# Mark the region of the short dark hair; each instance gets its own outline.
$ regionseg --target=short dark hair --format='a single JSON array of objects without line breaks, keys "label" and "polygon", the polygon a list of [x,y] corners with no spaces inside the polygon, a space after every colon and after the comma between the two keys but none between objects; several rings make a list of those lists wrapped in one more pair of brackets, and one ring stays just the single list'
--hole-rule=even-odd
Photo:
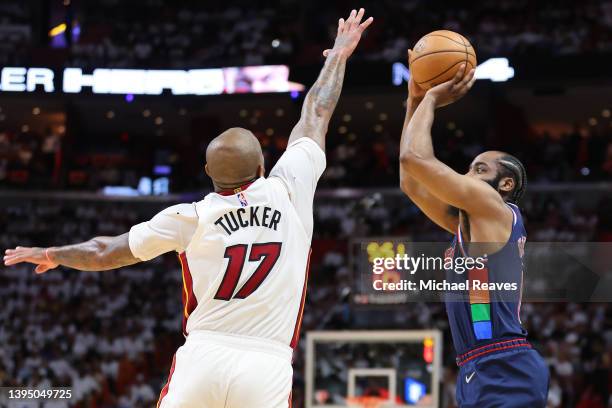
[{"label": "short dark hair", "polygon": [[514,204],[518,204],[525,193],[527,181],[526,169],[519,159],[512,155],[504,153],[504,155],[498,159],[499,169],[498,177],[511,177],[515,183],[514,189],[507,194],[506,201]]}]

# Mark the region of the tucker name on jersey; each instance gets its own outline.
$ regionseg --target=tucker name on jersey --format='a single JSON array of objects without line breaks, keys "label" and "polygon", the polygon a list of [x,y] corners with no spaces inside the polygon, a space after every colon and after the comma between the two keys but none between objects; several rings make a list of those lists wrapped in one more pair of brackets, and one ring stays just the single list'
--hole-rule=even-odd
[{"label": "tucker name on jersey", "polygon": [[263,226],[276,231],[281,218],[281,212],[270,207],[264,206],[253,206],[248,209],[244,208],[240,208],[226,213],[215,221],[214,224],[221,227],[228,235],[230,235],[242,228]]}]

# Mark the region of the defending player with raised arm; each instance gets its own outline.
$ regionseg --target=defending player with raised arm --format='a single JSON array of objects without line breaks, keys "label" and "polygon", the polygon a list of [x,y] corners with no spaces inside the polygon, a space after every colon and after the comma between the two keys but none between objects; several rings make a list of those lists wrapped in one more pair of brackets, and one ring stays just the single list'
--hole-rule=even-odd
[{"label": "defending player with raised arm", "polygon": [[[448,282],[466,285],[470,290],[445,293],[445,305],[459,369],[457,381],[456,397],[459,408],[498,407],[520,408],[525,407],[544,408],[547,400],[548,372],[545,362],[527,340],[527,332],[521,325],[520,317],[523,277],[523,257],[527,236],[520,210],[516,205],[525,191],[526,175],[523,165],[514,156],[498,151],[488,151],[480,154],[472,162],[466,174],[459,174],[437,159],[434,153],[431,131],[436,109],[454,102],[466,94],[474,82],[474,69],[466,73],[464,64],[452,80],[436,86],[425,92],[417,87],[411,78],[409,82],[409,97],[400,148],[400,184],[402,189],[435,224],[456,235],[443,257],[460,258],[479,256],[484,266],[455,272],[452,268],[445,270],[445,278]],[[475,289],[469,282],[503,283],[511,284],[515,289],[505,292]]]},{"label": "defending player with raised arm", "polygon": [[255,136],[246,129],[232,128],[213,139],[207,147],[205,171],[212,180],[215,190],[196,203],[175,205],[160,212],[150,220],[133,226],[128,233],[115,237],[98,237],[81,244],[47,248],[18,248],[6,251],[5,265],[27,262],[37,264],[36,272],[41,273],[61,265],[83,270],[107,270],[148,260],[170,251],[178,252],[183,278],[182,329],[187,341],[176,352],[169,378],[160,395],[158,408],[211,407],[242,408],[286,408],[291,403],[292,353],[298,343],[308,279],[308,267],[313,228],[313,201],[317,183],[326,166],[325,136],[332,114],[340,96],[346,63],[372,19],[361,22],[365,10],[352,11],[347,20],[339,19],[337,36],[333,48],[325,51],[326,61],[316,82],[306,96],[299,121],[291,133],[287,148],[266,179],[261,145]]},{"label": "defending player with raised arm", "polygon": [[[325,138],[330,120],[341,93],[347,60],[355,49],[363,32],[373,21],[372,16],[361,23],[364,13],[364,8],[357,11],[353,10],[347,20],[339,18],[337,35],[333,48],[323,51],[326,60],[318,78],[305,97],[300,119],[290,134],[288,145],[303,137],[309,137],[325,151]],[[36,264],[35,273],[43,273],[60,265],[85,271],[97,271],[110,270],[142,262],[130,252],[128,233],[113,237],[97,237],[82,243],[57,247],[43,248],[19,246],[5,251],[4,262],[7,266],[25,262]],[[264,175],[264,166],[261,148],[253,145],[258,142],[250,132],[240,128],[232,128],[213,140],[207,149],[207,162],[213,165],[207,165],[206,171],[213,181],[215,191],[230,190]],[[244,142],[245,137],[253,151],[232,151],[225,145]],[[239,161],[234,160],[237,153],[246,153],[246,157],[255,159],[256,165],[242,157]]]}]

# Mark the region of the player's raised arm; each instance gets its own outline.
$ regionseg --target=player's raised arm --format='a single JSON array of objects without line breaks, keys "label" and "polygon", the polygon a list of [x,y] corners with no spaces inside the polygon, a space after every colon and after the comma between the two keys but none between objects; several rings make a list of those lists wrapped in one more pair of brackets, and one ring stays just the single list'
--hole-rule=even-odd
[{"label": "player's raised arm", "polygon": [[292,131],[288,144],[302,137],[312,138],[324,151],[325,147],[325,138],[330,120],[339,98],[343,84],[346,62],[355,49],[360,40],[362,33],[373,21],[373,17],[361,22],[365,12],[363,8],[358,11],[353,10],[346,21],[341,18],[338,23],[337,36],[333,48],[323,52],[326,59],[324,66],[318,78],[305,97],[300,119]]},{"label": "player's raised arm", "polygon": [[177,204],[161,211],[150,220],[133,226],[129,232],[114,237],[102,236],[77,244],[45,248],[33,247],[17,247],[13,249],[6,249],[4,257],[4,265],[9,266],[24,262],[36,264],[35,273],[43,273],[60,265],[84,271],[102,271],[114,269],[148,260],[167,252],[173,251],[182,252],[191,239],[198,223],[198,217],[193,204]]},{"label": "player's raised arm", "polygon": [[[426,94],[416,110],[403,134],[400,149],[400,164],[402,172],[415,180],[431,194],[443,202],[450,205],[474,214],[494,209],[496,214],[498,209],[504,208],[503,200],[498,192],[484,181],[479,179],[459,174],[437,159],[434,154],[431,133],[435,109],[452,103],[464,96],[474,83],[474,69],[465,75],[465,66],[463,66],[453,79],[430,89]],[[476,201],[473,197],[480,197]]]},{"label": "player's raised arm", "polygon": [[[452,233],[456,232],[458,221],[458,215],[456,210],[432,194],[406,171],[403,166],[400,166],[400,187],[405,194],[420,208],[427,217],[442,228]],[[418,87],[414,81],[412,76],[409,81],[409,90],[406,109],[406,114],[401,137],[401,144],[404,144],[407,137],[407,129],[414,113],[425,95],[425,91]]]}]

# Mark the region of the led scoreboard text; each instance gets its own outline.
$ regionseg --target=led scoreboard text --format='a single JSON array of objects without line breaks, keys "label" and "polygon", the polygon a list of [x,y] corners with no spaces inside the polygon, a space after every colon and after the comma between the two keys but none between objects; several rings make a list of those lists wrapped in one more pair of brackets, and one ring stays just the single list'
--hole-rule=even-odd
[{"label": "led scoreboard text", "polygon": [[[475,78],[479,80],[487,79],[493,82],[504,82],[514,77],[515,73],[514,68],[510,64],[508,58],[491,58],[477,65],[475,72]],[[392,83],[397,86],[401,85],[404,81],[408,82],[410,75],[409,68],[403,63],[397,62],[392,65]]]},{"label": "led scoreboard text", "polygon": [[175,95],[209,95],[243,93],[281,92],[300,91],[304,89],[303,85],[289,81],[289,68],[284,65],[270,65],[264,66],[231,67],[222,68],[179,70],[115,69],[98,68],[87,74],[81,68],[65,68],[60,74],[48,68],[4,67],[0,73],[0,92],[27,92],[42,91],[46,93],[62,92],[69,94],[77,94],[88,89],[94,94],[160,95],[166,90]]},{"label": "led scoreboard text", "polygon": [[[166,91],[173,95],[209,95],[251,93],[299,92],[306,88],[301,84],[289,81],[289,67],[284,65],[254,66],[195,69],[186,70],[128,69],[96,68],[88,74],[80,68],[65,68],[60,72],[44,67],[3,67],[0,71],[0,93],[9,92],[35,92],[77,94],[87,91],[96,94],[160,95]],[[475,74],[477,79],[488,79],[495,82],[504,82],[514,77],[514,69],[506,58],[491,58],[479,64]],[[397,62],[392,65],[392,83],[397,86],[408,80],[410,75],[409,68],[401,62]]]}]

